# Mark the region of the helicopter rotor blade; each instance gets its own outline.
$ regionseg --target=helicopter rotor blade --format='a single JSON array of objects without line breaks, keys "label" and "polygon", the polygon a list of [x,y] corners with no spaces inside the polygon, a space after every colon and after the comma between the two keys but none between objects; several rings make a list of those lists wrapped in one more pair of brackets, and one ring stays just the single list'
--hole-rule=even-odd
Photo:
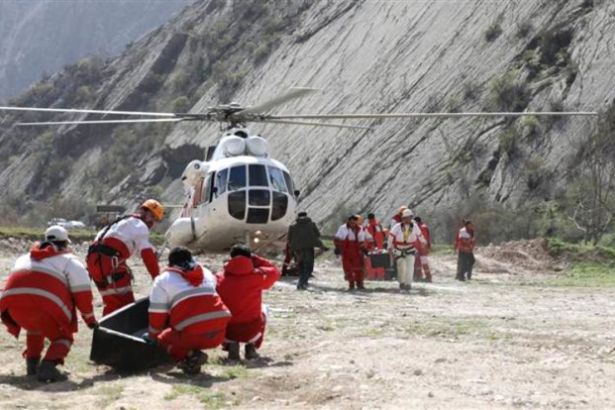
[{"label": "helicopter rotor blade", "polygon": [[189,118],[155,118],[151,119],[136,119],[114,120],[96,120],[74,121],[62,121],[40,122],[25,122],[15,124],[18,126],[47,126],[70,125],[77,125],[100,124],[118,124],[141,123],[154,123],[173,122],[173,123],[185,121],[190,120]]},{"label": "helicopter rotor blade", "polygon": [[297,121],[275,120],[264,120],[258,122],[269,123],[280,124],[297,125],[316,126],[321,127],[342,128],[349,129],[353,129],[370,130],[372,127],[363,126],[351,125],[328,123],[321,123],[315,122]]},{"label": "helicopter rotor blade", "polygon": [[26,107],[0,106],[0,111],[18,111],[41,112],[68,113],[82,113],[91,114],[112,115],[143,116],[166,117],[174,117],[178,114],[173,113],[155,112],[120,111],[106,110],[78,109],[50,108]]},{"label": "helicopter rotor blade", "polygon": [[379,114],[317,114],[295,115],[276,115],[268,116],[268,118],[275,119],[318,119],[322,120],[337,119],[375,119],[398,118],[455,118],[478,117],[511,117],[534,116],[598,116],[598,112],[584,112],[580,111],[578,112],[470,112],[448,113],[443,112],[427,113],[401,113]]},{"label": "helicopter rotor blade", "polygon": [[298,98],[310,93],[317,91],[317,89],[305,87],[294,87],[285,93],[256,105],[250,106],[243,110],[238,112],[237,114],[252,113],[262,113],[267,111],[290,100]]}]

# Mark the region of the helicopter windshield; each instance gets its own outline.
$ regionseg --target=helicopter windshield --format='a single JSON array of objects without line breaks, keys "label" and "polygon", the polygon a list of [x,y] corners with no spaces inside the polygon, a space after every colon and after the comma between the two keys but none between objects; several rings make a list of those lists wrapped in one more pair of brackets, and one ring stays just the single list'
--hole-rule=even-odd
[{"label": "helicopter windshield", "polygon": [[249,165],[249,178],[250,186],[269,186],[267,179],[266,169],[264,165],[254,164],[256,165]]},{"label": "helicopter windshield", "polygon": [[271,185],[274,190],[282,192],[288,192],[286,186],[284,175],[280,169],[270,166],[269,168],[268,166]]},{"label": "helicopter windshield", "polygon": [[228,191],[235,191],[246,187],[246,168],[244,164],[239,166],[231,167],[230,171],[228,183]]},{"label": "helicopter windshield", "polygon": [[218,196],[219,195],[223,194],[226,190],[227,183],[228,169],[222,169],[217,173],[215,181],[216,192]]}]

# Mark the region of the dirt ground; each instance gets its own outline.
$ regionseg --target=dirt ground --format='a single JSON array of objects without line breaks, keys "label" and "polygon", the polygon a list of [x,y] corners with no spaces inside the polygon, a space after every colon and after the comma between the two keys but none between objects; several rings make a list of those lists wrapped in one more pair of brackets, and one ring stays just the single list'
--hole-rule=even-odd
[{"label": "dirt ground", "polygon": [[[565,269],[543,254],[521,249],[508,256],[505,248],[489,247],[480,252],[474,281],[462,283],[452,280],[456,260],[451,253],[432,257],[435,279],[433,284],[415,284],[410,294],[400,293],[392,282],[369,282],[367,292],[347,292],[337,260],[323,258],[317,265],[311,290],[304,292],[295,291],[293,280],[281,280],[265,297],[271,317],[260,361],[231,366],[223,363],[221,350],[210,352],[210,362],[199,377],[190,378],[167,366],[132,376],[121,376],[105,366],[96,366],[88,361],[91,332],[83,325],[64,369],[71,373],[69,381],[44,386],[25,377],[25,364],[20,355],[24,345],[0,331],[0,408],[57,409],[73,408],[94,409],[290,408],[294,409],[465,408],[615,408],[615,288],[549,286],[553,277],[566,274]],[[15,256],[7,246],[0,250],[0,266],[3,280]],[[138,293],[146,294],[149,282],[142,266],[136,263]],[[221,259],[204,259],[213,269],[221,267]]]}]

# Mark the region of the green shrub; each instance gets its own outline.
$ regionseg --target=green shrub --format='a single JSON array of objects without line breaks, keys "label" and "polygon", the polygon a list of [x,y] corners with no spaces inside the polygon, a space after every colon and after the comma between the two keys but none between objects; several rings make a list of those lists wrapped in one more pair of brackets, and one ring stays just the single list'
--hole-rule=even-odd
[{"label": "green shrub", "polygon": [[500,19],[498,19],[498,20],[492,23],[487,29],[484,34],[486,42],[492,42],[496,40],[503,32]]},{"label": "green shrub", "polygon": [[490,82],[489,101],[490,108],[494,110],[511,111],[517,112],[522,111],[526,108],[531,96],[530,92],[526,84],[517,78],[519,73],[513,70],[508,72],[501,76],[495,78]]}]

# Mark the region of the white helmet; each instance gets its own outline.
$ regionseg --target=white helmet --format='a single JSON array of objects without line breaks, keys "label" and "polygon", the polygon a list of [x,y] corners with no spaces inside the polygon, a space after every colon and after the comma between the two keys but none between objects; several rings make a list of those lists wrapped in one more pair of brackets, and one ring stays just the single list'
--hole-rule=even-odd
[{"label": "white helmet", "polygon": [[50,227],[46,230],[44,235],[45,241],[54,242],[66,242],[71,243],[68,234],[67,230],[63,227],[58,225],[55,225]]},{"label": "white helmet", "polygon": [[412,218],[414,215],[413,211],[409,209],[407,209],[402,212],[402,218],[408,218],[406,217]]}]

